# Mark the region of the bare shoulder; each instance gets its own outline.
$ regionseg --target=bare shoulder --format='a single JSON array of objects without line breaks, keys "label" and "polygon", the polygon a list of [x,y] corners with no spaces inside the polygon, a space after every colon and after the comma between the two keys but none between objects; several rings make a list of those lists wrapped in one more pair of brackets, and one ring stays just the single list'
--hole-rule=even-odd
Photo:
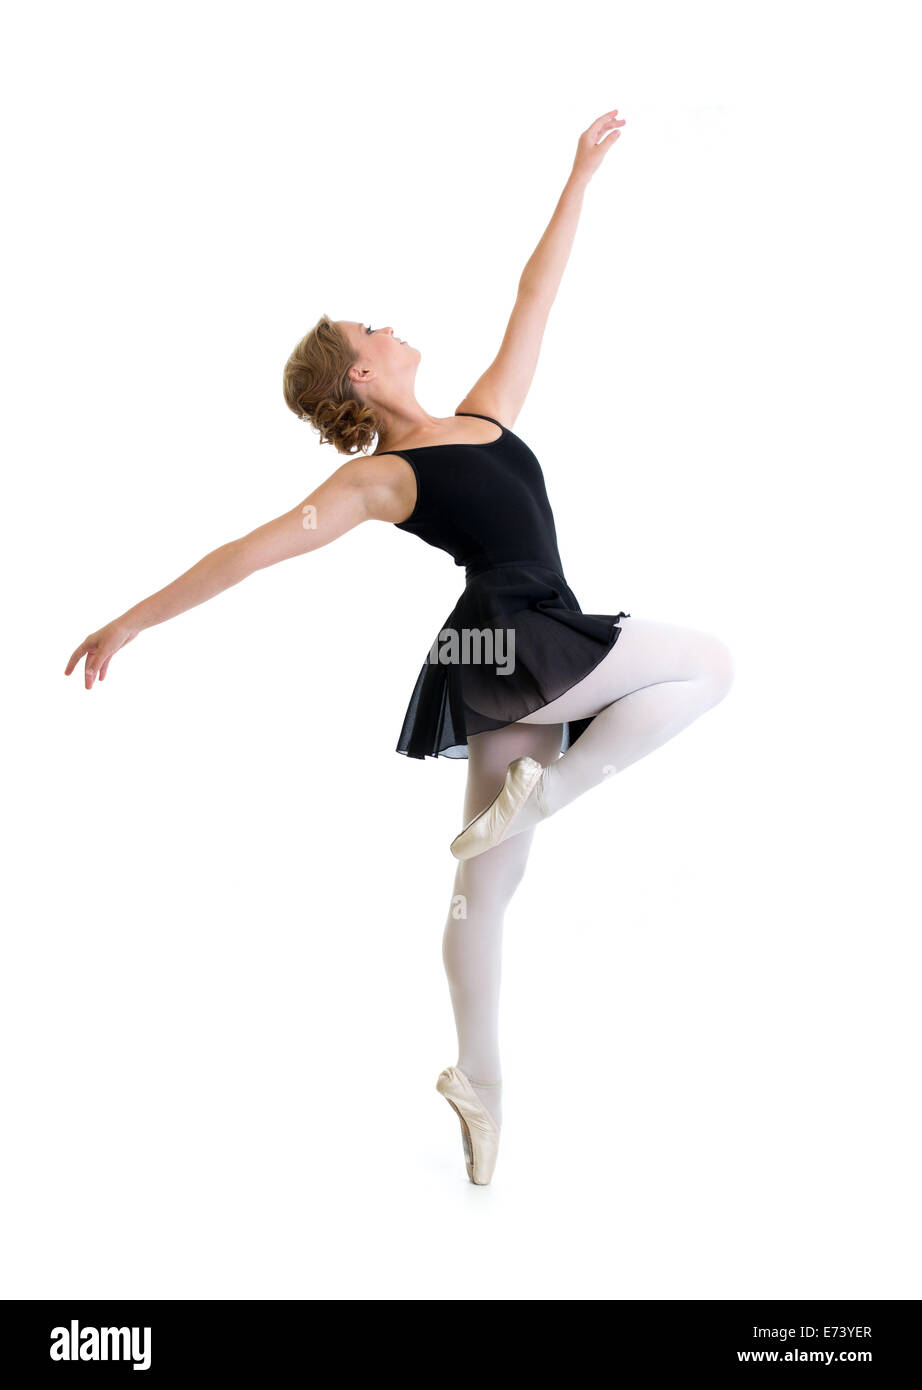
[{"label": "bare shoulder", "polygon": [[496,421],[505,428],[512,429],[516,413],[508,402],[500,399],[496,393],[490,393],[478,387],[464,398],[455,409],[455,414],[469,414],[486,416]]},{"label": "bare shoulder", "polygon": [[407,519],[414,509],[416,501],[416,477],[411,465],[396,453],[383,453],[378,455],[361,455],[350,459],[338,470],[343,479],[362,494],[368,518],[391,522],[399,522]]}]

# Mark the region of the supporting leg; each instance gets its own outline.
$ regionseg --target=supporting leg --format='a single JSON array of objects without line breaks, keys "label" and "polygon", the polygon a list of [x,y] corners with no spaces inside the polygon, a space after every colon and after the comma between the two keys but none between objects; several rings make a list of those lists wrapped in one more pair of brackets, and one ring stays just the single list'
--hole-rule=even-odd
[{"label": "supporting leg", "polygon": [[[457,1066],[468,1076],[486,1108],[501,1124],[502,1084],[499,1043],[499,1004],[504,913],[524,873],[533,836],[524,834],[458,866],[455,877],[454,891],[443,935],[443,957],[456,1023],[459,1050]],[[527,729],[518,724],[470,737],[464,816],[467,821],[491,801],[502,786],[509,761],[526,754],[548,763],[560,749],[561,727],[548,725]]]}]

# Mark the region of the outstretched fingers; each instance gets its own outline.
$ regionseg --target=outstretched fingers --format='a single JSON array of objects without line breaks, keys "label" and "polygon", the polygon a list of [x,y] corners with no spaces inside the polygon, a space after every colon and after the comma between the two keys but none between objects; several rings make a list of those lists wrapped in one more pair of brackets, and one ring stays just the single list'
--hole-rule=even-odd
[{"label": "outstretched fingers", "polygon": [[[69,676],[79,663],[82,658],[86,655],[85,676],[85,688],[90,689],[96,677],[96,669],[97,644],[90,638],[86,638],[75,650],[68,661],[64,675]],[[108,665],[108,660],[103,664]]]},{"label": "outstretched fingers", "polygon": [[617,119],[617,108],[599,118],[590,126],[588,134],[593,145],[597,143],[614,130],[616,136],[619,132],[618,128],[625,124],[625,119]]}]

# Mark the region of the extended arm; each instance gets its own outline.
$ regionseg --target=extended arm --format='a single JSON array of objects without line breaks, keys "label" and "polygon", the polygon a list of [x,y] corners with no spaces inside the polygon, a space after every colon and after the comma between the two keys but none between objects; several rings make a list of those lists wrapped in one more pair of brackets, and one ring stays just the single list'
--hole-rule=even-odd
[{"label": "extended arm", "polygon": [[402,460],[388,457],[377,460],[358,458],[346,462],[298,506],[253,531],[214,550],[165,587],[152,594],[101,629],[87,636],[70,657],[64,674],[69,675],[85,655],[85,687],[91,689],[97,675],[104,680],[111,657],[142,630],[164,622],[208,600],[262,568],[324,546],[368,519],[399,520],[408,513],[408,469]]},{"label": "extended arm", "polygon": [[547,228],[520,276],[516,301],[497,356],[456,410],[478,410],[512,426],[524,403],[535,372],[547,321],[572,249],[586,187],[625,122],[613,111],[598,119],[581,135],[573,167]]}]

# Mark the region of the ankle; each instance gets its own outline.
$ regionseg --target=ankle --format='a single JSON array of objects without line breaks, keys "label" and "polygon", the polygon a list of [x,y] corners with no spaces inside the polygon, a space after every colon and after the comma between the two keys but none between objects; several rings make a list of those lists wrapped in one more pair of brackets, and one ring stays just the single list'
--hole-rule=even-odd
[{"label": "ankle", "polygon": [[545,767],[535,783],[521,808],[513,819],[510,833],[514,835],[534,829],[552,813],[546,798],[548,789],[550,767]]},{"label": "ankle", "polygon": [[502,1125],[502,1099],[503,1085],[502,1080],[488,1081],[467,1076],[470,1083],[481,1102],[493,1118],[498,1127]]},{"label": "ankle", "polygon": [[547,818],[551,813],[546,798],[549,783],[550,765],[543,768],[543,770],[532,792],[532,798],[540,818]]}]

